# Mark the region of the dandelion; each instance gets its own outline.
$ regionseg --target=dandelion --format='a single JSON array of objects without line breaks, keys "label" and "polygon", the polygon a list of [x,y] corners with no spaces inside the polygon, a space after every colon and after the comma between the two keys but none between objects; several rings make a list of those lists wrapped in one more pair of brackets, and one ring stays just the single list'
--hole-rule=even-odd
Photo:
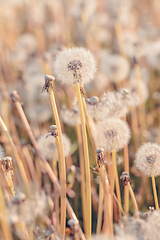
[{"label": "dandelion", "polygon": [[138,150],[135,155],[135,164],[138,170],[142,171],[145,174],[151,177],[152,179],[153,192],[155,201],[156,209],[159,209],[157,193],[156,191],[155,176],[159,176],[160,174],[160,147],[158,144],[154,143],[146,142],[148,143],[144,143]]},{"label": "dandelion", "polygon": [[[43,136],[40,136],[38,140],[38,144],[44,156],[48,161],[52,161],[53,159],[53,158],[57,160],[58,160],[58,156],[57,147],[56,143],[55,138],[51,137],[47,137],[46,139],[46,135],[41,135]],[[68,137],[64,134],[62,134],[62,139],[63,143],[64,151],[65,156],[69,156],[71,149],[70,151],[71,147],[71,143]]]},{"label": "dandelion", "polygon": [[138,170],[142,171],[145,174],[151,177],[153,176],[151,175],[158,176],[160,175],[160,147],[158,144],[154,143],[146,142],[148,143],[144,143],[137,151],[135,155],[135,164]]},{"label": "dandelion", "polygon": [[127,123],[119,119],[114,118],[110,118],[106,120],[104,120],[102,121],[97,124],[97,135],[95,140],[99,146],[103,147],[107,152],[112,152],[113,150],[118,151],[124,147],[129,142],[130,138],[130,129]]},{"label": "dandelion", "polygon": [[87,83],[93,78],[96,71],[96,66],[95,61],[92,55],[89,50],[82,48],[75,47],[75,48],[66,49],[60,52],[56,58],[54,65],[54,72],[56,79],[62,83],[63,84],[70,85],[74,83],[76,82],[74,81],[79,81],[83,83]]},{"label": "dandelion", "polygon": [[103,60],[102,59],[101,68],[102,73],[106,74],[107,78],[108,76],[109,81],[114,82],[114,83],[119,82],[126,79],[129,73],[130,68],[129,65],[128,61],[123,57],[115,54],[116,55],[109,55],[105,56]]}]

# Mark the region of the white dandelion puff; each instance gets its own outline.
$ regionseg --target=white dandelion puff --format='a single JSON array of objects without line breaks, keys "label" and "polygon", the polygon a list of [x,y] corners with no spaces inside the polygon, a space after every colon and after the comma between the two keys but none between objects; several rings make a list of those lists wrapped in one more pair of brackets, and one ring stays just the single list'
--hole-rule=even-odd
[{"label": "white dandelion puff", "polygon": [[124,57],[114,54],[116,55],[109,55],[105,56],[103,60],[102,59],[101,69],[102,73],[106,74],[106,75],[109,80],[109,81],[114,82],[114,83],[119,82],[126,79],[129,73],[130,68],[129,63]]},{"label": "white dandelion puff", "polygon": [[97,146],[99,146],[105,149],[105,151],[110,152],[114,151],[112,150],[118,151],[124,147],[129,142],[131,134],[128,124],[120,119],[113,118],[109,118],[109,119],[101,121],[97,124],[97,133],[95,139]]},{"label": "white dandelion puff", "polygon": [[145,174],[151,177],[154,175],[155,176],[159,176],[160,174],[160,147],[159,145],[155,143],[147,142],[148,143],[144,143],[137,151],[135,155],[135,164],[138,170],[142,171]]},{"label": "white dandelion puff", "polygon": [[60,52],[59,53],[54,63],[54,72],[56,79],[62,83],[63,84],[70,85],[74,83],[79,80],[83,83],[87,83],[93,78],[96,71],[96,64],[94,59],[90,51],[83,48],[80,48],[76,47],[74,48],[66,49]]}]

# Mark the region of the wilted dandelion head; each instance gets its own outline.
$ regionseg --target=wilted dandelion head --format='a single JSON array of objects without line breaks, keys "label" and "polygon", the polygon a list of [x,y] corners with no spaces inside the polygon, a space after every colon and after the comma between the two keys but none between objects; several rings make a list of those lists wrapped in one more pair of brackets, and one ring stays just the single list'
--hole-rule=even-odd
[{"label": "wilted dandelion head", "polygon": [[109,55],[105,56],[102,62],[101,67],[101,71],[108,77],[109,81],[114,82],[119,82],[123,80],[128,76],[130,68],[129,65],[128,61],[123,57],[115,54],[116,55]]},{"label": "wilted dandelion head", "polygon": [[92,55],[89,50],[82,48],[75,47],[75,48],[66,49],[60,52],[59,53],[56,58],[54,65],[54,72],[56,79],[60,81],[63,84],[70,85],[78,81],[83,83],[87,83],[88,82],[93,78],[96,71],[96,66],[95,61]]},{"label": "wilted dandelion head", "polygon": [[118,151],[124,147],[129,142],[130,138],[130,130],[128,124],[120,119],[112,118],[108,118],[110,119],[104,120],[102,121],[97,124],[97,135],[95,139],[97,145],[102,147],[108,152],[114,151],[112,150]]},{"label": "wilted dandelion head", "polygon": [[0,145],[0,159],[2,160],[5,156],[4,148]]},{"label": "wilted dandelion head", "polygon": [[137,151],[135,155],[135,164],[138,170],[142,171],[145,174],[151,177],[152,175],[156,176],[160,175],[160,147],[158,144],[154,143],[146,142],[148,143],[144,143]]},{"label": "wilted dandelion head", "polygon": [[[56,144],[55,137],[51,136],[46,138],[46,136],[47,134],[40,136],[40,138],[38,140],[38,144],[42,153],[44,156],[48,161],[52,161],[53,159],[57,160],[58,158],[57,148]],[[64,150],[65,157],[66,155],[67,157],[70,153],[71,143],[68,137],[64,134],[62,134],[62,139]]]}]

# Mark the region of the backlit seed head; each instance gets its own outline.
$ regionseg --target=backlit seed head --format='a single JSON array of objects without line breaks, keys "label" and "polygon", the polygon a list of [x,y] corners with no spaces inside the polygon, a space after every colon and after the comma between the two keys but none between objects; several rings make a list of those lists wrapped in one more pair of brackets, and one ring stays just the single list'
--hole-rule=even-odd
[{"label": "backlit seed head", "polygon": [[151,177],[152,176],[159,176],[160,174],[160,147],[158,144],[154,143],[146,142],[148,143],[144,143],[137,151],[135,155],[135,164],[138,170],[142,171],[145,174]]},{"label": "backlit seed head", "polygon": [[109,119],[101,121],[97,124],[97,134],[95,138],[96,144],[104,148],[105,151],[109,152],[114,151],[112,150],[118,151],[124,147],[129,142],[130,138],[130,129],[127,123],[119,119],[113,118],[109,118]]},{"label": "backlit seed head", "polygon": [[56,79],[62,83],[62,84],[71,85],[77,81],[84,84],[88,82],[93,78],[96,71],[96,66],[95,61],[92,55],[89,50],[82,48],[75,47],[75,48],[66,49],[62,51],[58,54],[54,63],[54,73],[56,77]]}]

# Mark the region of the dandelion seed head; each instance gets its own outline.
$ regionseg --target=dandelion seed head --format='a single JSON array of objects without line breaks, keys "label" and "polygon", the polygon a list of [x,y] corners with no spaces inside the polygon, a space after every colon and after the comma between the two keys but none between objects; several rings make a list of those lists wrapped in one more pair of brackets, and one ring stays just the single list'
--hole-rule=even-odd
[{"label": "dandelion seed head", "polygon": [[[52,161],[53,159],[58,160],[57,146],[56,145],[55,137],[51,136],[47,138],[46,137],[47,134],[40,136],[38,140],[38,144],[40,148],[42,153],[44,156],[48,161]],[[71,143],[68,137],[64,134],[62,134],[62,139],[64,150],[64,155],[67,156],[70,154],[71,144]]]},{"label": "dandelion seed head", "polygon": [[127,114],[129,109],[128,110],[128,105],[124,103],[122,96],[119,92],[108,92],[108,93],[103,95],[100,99],[101,105],[103,106],[105,114],[104,117],[106,116],[106,117],[110,118],[114,118],[118,117],[119,118],[123,117]]},{"label": "dandelion seed head", "polygon": [[135,164],[138,170],[142,171],[145,174],[151,177],[152,175],[156,176],[160,175],[160,147],[158,144],[154,143],[146,142],[148,143],[144,143],[137,151],[135,155]]},{"label": "dandelion seed head", "polygon": [[82,48],[75,47],[75,48],[66,49],[62,51],[58,54],[54,63],[54,72],[56,79],[62,83],[62,84],[71,85],[77,81],[81,81],[84,84],[88,82],[93,78],[96,71],[96,66],[95,61],[92,55],[89,50]]},{"label": "dandelion seed head", "polygon": [[112,118],[110,118],[99,122],[97,125],[97,131],[95,139],[96,143],[103,148],[108,152],[112,152],[113,150],[118,151],[124,147],[129,142],[131,133],[130,134],[130,129],[127,123],[123,121],[120,119]]},{"label": "dandelion seed head", "polygon": [[101,69],[102,73],[106,74],[107,78],[112,82],[119,82],[123,80],[128,76],[130,68],[128,61],[123,57],[119,55],[109,55],[109,54],[103,58],[101,65]]}]

